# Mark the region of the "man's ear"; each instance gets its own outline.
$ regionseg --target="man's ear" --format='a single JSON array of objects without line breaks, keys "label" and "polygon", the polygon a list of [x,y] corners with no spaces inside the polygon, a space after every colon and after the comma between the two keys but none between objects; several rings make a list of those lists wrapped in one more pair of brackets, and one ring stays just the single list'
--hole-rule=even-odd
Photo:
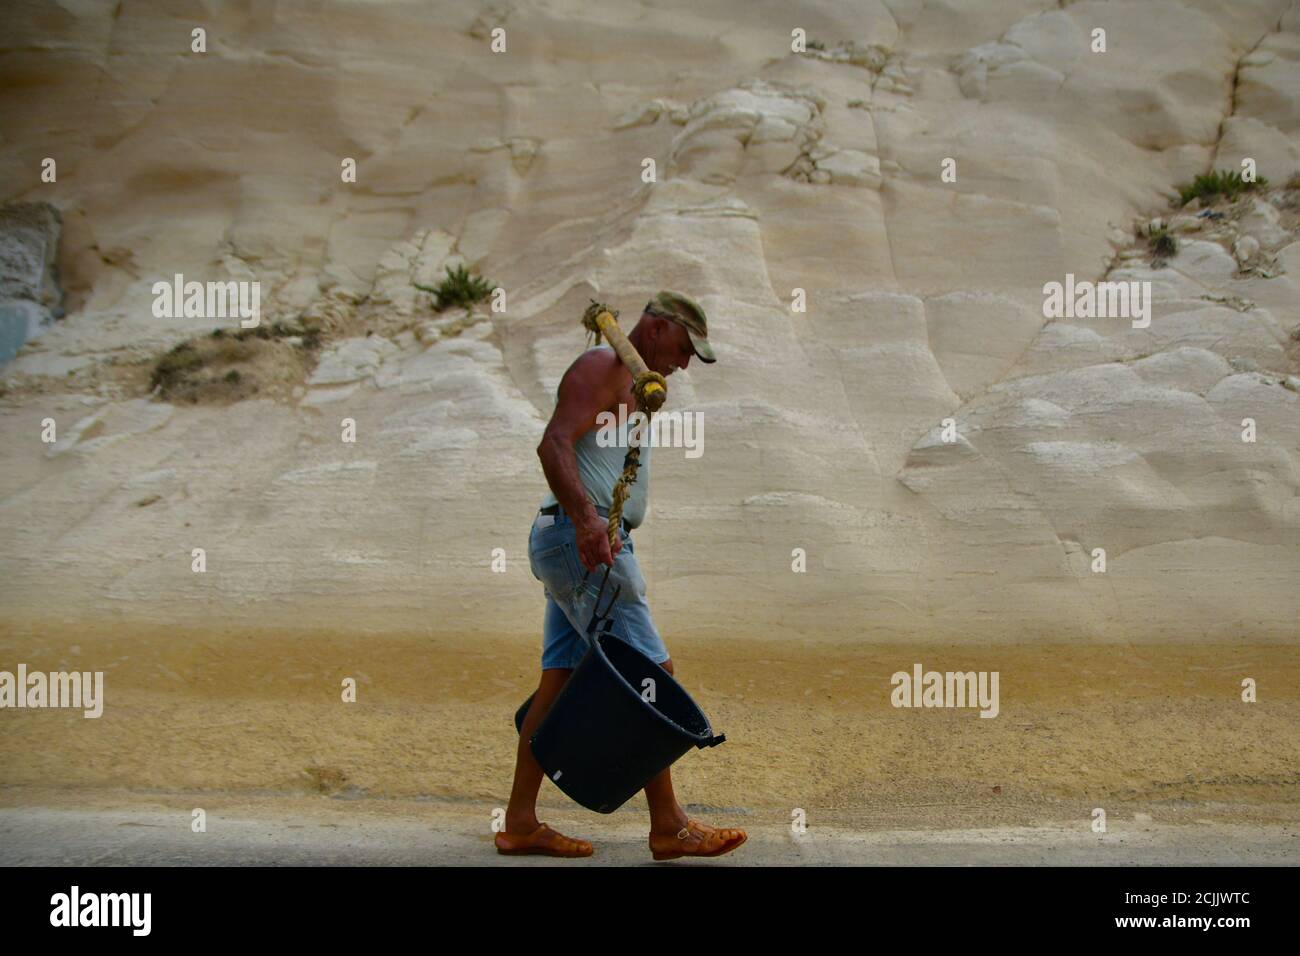
[{"label": "man's ear", "polygon": [[647,323],[646,334],[645,339],[647,346],[655,344],[658,342],[662,330],[661,324],[656,315],[653,321]]}]

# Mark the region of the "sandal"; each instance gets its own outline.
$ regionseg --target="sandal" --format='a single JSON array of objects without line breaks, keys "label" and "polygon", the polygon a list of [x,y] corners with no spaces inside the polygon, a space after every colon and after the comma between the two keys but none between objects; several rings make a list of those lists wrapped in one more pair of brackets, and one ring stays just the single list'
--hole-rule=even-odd
[{"label": "sandal", "polygon": [[[682,828],[675,836],[662,836],[651,833],[648,841],[655,861],[676,859],[685,856],[716,857],[732,851],[744,843],[748,837],[744,830],[731,828],[718,829],[706,826],[694,820],[688,820],[687,826]],[[686,843],[692,832],[698,834],[703,838],[697,843]]]},{"label": "sandal", "polygon": [[543,822],[533,833],[526,835],[513,834],[498,832],[494,839],[498,853],[506,855],[543,855],[567,858],[587,857],[593,854],[592,844],[588,841],[571,839],[559,833]]}]

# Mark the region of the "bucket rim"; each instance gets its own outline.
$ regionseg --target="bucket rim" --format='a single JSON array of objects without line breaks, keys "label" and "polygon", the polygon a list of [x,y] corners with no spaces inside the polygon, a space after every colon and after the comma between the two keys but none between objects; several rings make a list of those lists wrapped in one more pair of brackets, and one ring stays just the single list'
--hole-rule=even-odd
[{"label": "bucket rim", "polygon": [[[676,681],[675,676],[663,669],[663,674],[683,695],[702,717],[706,730],[701,734],[696,734],[688,730],[662,712],[658,707],[651,704],[650,709],[654,716],[685,737],[695,741],[707,741],[714,737],[710,721],[703,710],[680,682]],[[613,634],[602,633],[597,635],[590,645],[591,649],[597,653],[608,669],[627,690],[637,698],[642,700],[641,693],[627,681],[605,652],[601,642],[605,638],[619,641],[623,646],[640,655],[662,670],[662,666],[651,660],[632,644]]]}]

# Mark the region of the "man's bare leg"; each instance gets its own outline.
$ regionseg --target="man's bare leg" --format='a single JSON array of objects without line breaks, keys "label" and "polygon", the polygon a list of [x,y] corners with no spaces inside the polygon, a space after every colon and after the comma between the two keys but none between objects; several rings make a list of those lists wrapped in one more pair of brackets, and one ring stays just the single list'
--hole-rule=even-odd
[{"label": "man's bare leg", "polygon": [[523,721],[519,737],[515,775],[505,820],[507,833],[525,835],[535,832],[541,824],[536,815],[536,802],[543,773],[531,751],[528,742],[572,673],[572,669],[556,669],[543,669],[537,693]]},{"label": "man's bare leg", "polygon": [[[651,835],[659,837],[675,837],[685,828],[690,819],[675,797],[669,767],[660,772],[647,783],[644,789],[649,807],[651,822]],[[737,846],[745,841],[743,831],[735,830],[721,832],[701,823],[704,833],[691,829],[678,845],[684,847],[697,846],[712,834],[714,841],[732,839]],[[670,675],[674,673],[672,660],[665,660],[661,665]]]},{"label": "man's bare leg", "polygon": [[[644,788],[649,808],[652,834],[675,835],[686,825],[688,818],[684,810],[675,798],[671,779],[670,766],[652,778]],[[673,664],[670,658],[660,665],[671,675],[673,671]]]}]

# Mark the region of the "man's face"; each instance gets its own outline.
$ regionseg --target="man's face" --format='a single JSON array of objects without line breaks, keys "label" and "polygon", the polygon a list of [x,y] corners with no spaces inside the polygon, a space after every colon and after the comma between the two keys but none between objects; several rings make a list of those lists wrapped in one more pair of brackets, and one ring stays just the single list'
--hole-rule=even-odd
[{"label": "man's face", "polygon": [[671,320],[663,319],[656,345],[654,360],[646,362],[651,369],[667,377],[677,370],[687,368],[694,351],[688,332],[685,327]]}]

